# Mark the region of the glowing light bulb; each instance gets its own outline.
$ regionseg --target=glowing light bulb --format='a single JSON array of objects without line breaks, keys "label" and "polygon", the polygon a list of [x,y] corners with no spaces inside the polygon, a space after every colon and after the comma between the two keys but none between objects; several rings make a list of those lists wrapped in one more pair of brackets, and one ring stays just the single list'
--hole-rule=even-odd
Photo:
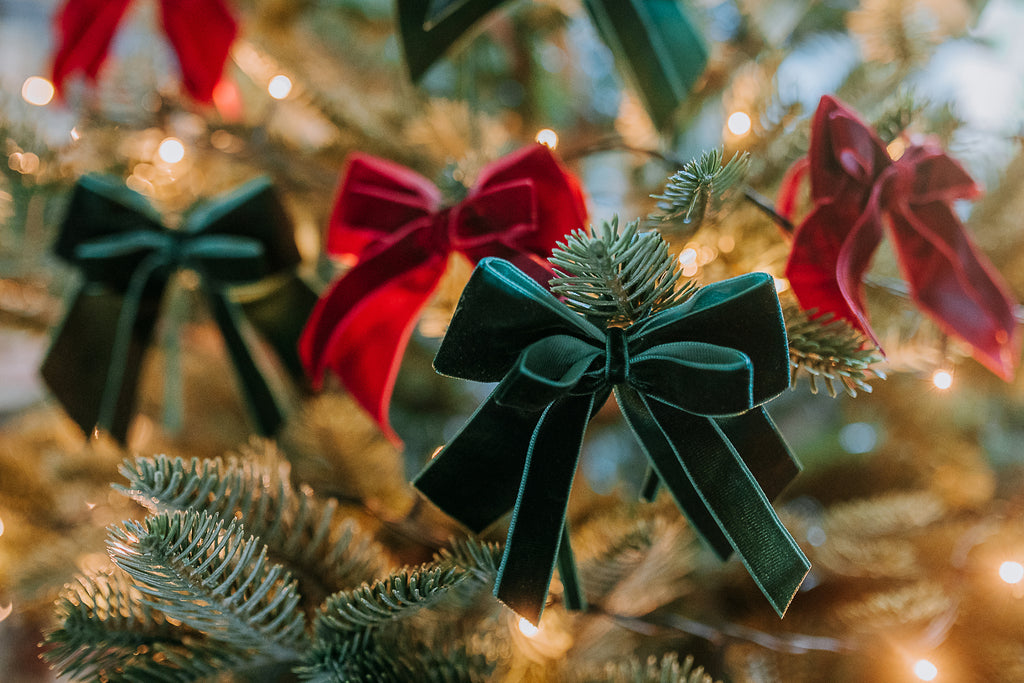
[{"label": "glowing light bulb", "polygon": [[25,101],[36,106],[45,106],[52,100],[55,94],[55,89],[53,84],[45,78],[37,76],[32,76],[24,81],[21,91],[21,95]]},{"label": "glowing light bulb", "polygon": [[781,293],[789,289],[790,285],[787,279],[775,277],[773,275],[774,286],[777,293]]},{"label": "glowing light bulb", "polygon": [[953,380],[952,374],[946,370],[937,370],[932,376],[932,382],[935,387],[941,390],[947,390],[952,386]]},{"label": "glowing light bulb", "polygon": [[930,681],[935,680],[938,675],[938,669],[933,663],[925,659],[916,661],[913,667],[914,674],[922,681]]},{"label": "glowing light bulb", "polygon": [[518,622],[518,628],[526,637],[531,638],[535,637],[539,633],[539,628],[531,623],[526,619],[521,617]]},{"label": "glowing light bulb", "polygon": [[1002,580],[1009,584],[1016,584],[1024,580],[1024,565],[1014,561],[1004,561],[999,568],[999,575]]},{"label": "glowing light bulb", "polygon": [[537,142],[551,149],[555,149],[557,147],[559,140],[557,133],[553,130],[549,128],[544,128],[537,132],[535,139]]},{"label": "glowing light bulb", "polygon": [[680,266],[684,267],[696,264],[698,255],[697,251],[692,248],[686,248],[679,253],[678,260]]},{"label": "glowing light bulb", "polygon": [[286,98],[291,92],[293,85],[291,79],[284,75],[279,74],[275,76],[269,81],[268,88],[268,92],[273,99],[281,100]]},{"label": "glowing light bulb", "polygon": [[185,155],[185,149],[183,144],[179,139],[172,137],[167,137],[159,144],[157,152],[159,158],[166,163],[171,164],[175,164],[183,160]]},{"label": "glowing light bulb", "polygon": [[739,111],[731,114],[727,120],[727,127],[730,132],[737,136],[741,136],[745,135],[751,130],[752,124],[750,116],[744,112]]},{"label": "glowing light bulb", "polygon": [[72,140],[77,142],[81,137],[81,133],[77,129],[77,127],[73,127],[69,132],[69,134]]}]

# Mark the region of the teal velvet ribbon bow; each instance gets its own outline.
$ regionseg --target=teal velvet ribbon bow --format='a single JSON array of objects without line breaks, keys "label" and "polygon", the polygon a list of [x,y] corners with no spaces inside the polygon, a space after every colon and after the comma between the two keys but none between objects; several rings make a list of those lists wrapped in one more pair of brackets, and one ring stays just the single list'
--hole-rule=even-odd
[{"label": "teal velvet ribbon bow", "polygon": [[800,470],[762,404],[789,386],[789,356],[785,329],[772,277],[756,272],[704,287],[685,302],[625,329],[600,329],[559,302],[552,294],[506,261],[489,257],[480,262],[465,289],[433,364],[440,373],[470,380],[501,382],[458,434],[426,467],[413,483],[425,496],[474,532],[480,532],[512,508],[511,522],[495,588],[495,596],[535,624],[541,615],[556,562],[569,600],[576,581],[565,525],[568,500],[587,422],[612,392],[654,470],[694,526],[723,560],[735,551],[781,617],[811,566],[769,503]]},{"label": "teal velvet ribbon bow", "polygon": [[231,192],[190,208],[179,229],[168,229],[143,196],[128,189],[118,179],[89,174],[77,182],[54,250],[59,256],[79,267],[85,277],[40,369],[52,392],[87,434],[98,426],[123,442],[134,410],[136,389],[143,358],[157,324],[161,299],[171,273],[187,267],[199,274],[200,285],[225,342],[258,432],[272,436],[283,422],[283,407],[255,358],[251,342],[243,331],[244,307],[231,298],[227,287],[275,276],[279,279],[260,299],[251,301],[253,326],[263,333],[294,377],[302,377],[295,345],[301,326],[317,296],[293,274],[299,259],[290,222],[268,179],[256,179]]}]

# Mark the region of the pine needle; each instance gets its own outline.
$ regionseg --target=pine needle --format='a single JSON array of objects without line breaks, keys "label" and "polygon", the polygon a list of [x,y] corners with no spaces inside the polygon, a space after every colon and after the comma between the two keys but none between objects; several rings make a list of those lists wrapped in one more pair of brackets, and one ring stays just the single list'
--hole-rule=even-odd
[{"label": "pine needle", "polygon": [[282,566],[267,562],[266,548],[259,540],[247,535],[240,523],[233,521],[227,523],[205,512],[188,511],[149,517],[145,522],[127,521],[123,527],[111,527],[108,548],[111,559],[133,579],[141,597],[139,602],[218,640],[240,648],[248,648],[280,661],[297,660],[302,645],[306,642],[304,613],[298,607],[300,597],[295,582]]},{"label": "pine needle", "polygon": [[690,161],[668,179],[664,192],[660,195],[652,195],[658,202],[659,213],[650,215],[647,220],[655,225],[674,224],[684,229],[687,235],[696,232],[707,218],[723,204],[730,190],[745,178],[750,162],[749,154],[737,152],[728,162],[723,164],[723,149],[713,149],[702,153],[699,157]]},{"label": "pine needle", "polygon": [[573,679],[577,683],[715,683],[711,676],[704,673],[703,667],[694,667],[694,658],[688,655],[683,662],[679,662],[677,653],[667,653],[660,658],[650,655],[645,662],[634,656],[620,661],[610,662],[598,673],[587,673]]},{"label": "pine needle", "polygon": [[818,380],[823,383],[828,394],[834,398],[838,395],[837,387],[853,398],[860,391],[869,393],[873,390],[869,383],[874,378],[885,379],[885,374],[874,366],[883,361],[883,357],[875,346],[843,320],[833,318],[831,314],[814,317],[814,311],[805,312],[794,302],[783,302],[783,310],[789,341],[791,372],[791,386],[795,388],[801,372],[807,375],[812,393],[818,393]]},{"label": "pine needle", "polygon": [[664,309],[682,302],[696,291],[696,286],[689,282],[677,289],[681,274],[678,262],[668,251],[667,244],[658,232],[638,233],[639,221],[628,223],[620,235],[617,216],[593,235],[576,230],[555,248],[549,260],[554,267],[556,277],[550,281],[552,292],[563,297],[569,307],[596,322],[610,326],[632,324]]},{"label": "pine needle", "polygon": [[433,604],[468,576],[467,572],[452,566],[428,564],[394,573],[385,579],[363,585],[353,590],[339,592],[329,597],[316,616],[314,628],[319,640],[329,639],[336,634],[343,634],[346,638],[357,632],[381,625]]}]

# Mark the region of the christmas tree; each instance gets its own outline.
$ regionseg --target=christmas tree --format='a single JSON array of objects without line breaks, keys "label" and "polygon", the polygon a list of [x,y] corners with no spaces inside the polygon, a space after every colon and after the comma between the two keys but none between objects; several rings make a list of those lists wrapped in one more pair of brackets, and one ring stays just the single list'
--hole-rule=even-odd
[{"label": "christmas tree", "polygon": [[0,133],[6,158],[0,188],[0,665],[8,681],[1014,681],[1024,679],[1024,549],[1018,365],[1024,234],[1016,222],[1022,173],[1019,8],[1010,0],[815,2],[811,0],[360,0],[0,1]]}]

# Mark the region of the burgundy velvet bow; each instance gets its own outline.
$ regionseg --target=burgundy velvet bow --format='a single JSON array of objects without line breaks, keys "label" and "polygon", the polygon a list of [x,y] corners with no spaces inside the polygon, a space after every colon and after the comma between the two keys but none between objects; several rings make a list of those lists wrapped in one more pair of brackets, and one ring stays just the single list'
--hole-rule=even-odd
[{"label": "burgundy velvet bow", "polygon": [[880,139],[852,110],[831,96],[823,96],[813,119],[809,155],[791,169],[780,191],[779,211],[784,217],[791,215],[801,177],[809,172],[813,209],[795,231],[786,274],[802,307],[842,317],[878,343],[865,314],[863,277],[882,238],[883,224],[888,225],[895,252],[912,298],[947,333],[969,343],[977,360],[1007,381],[1013,376],[1021,348],[1014,313],[1015,304],[996,270],[974,245],[953,208],[954,200],[974,198],[980,190],[960,165],[933,144],[912,145],[894,162]]},{"label": "burgundy velvet bow", "polygon": [[[222,0],[160,0],[161,21],[168,38],[177,55],[185,88],[194,99],[206,102],[211,101],[214,88],[220,79],[230,47],[236,36],[237,23]],[[52,80],[59,89],[67,77],[79,69],[90,79],[94,81],[108,54],[113,37],[129,5],[132,0],[66,0],[54,18],[58,47],[53,63]]]},{"label": "burgundy velvet bow", "polygon": [[487,256],[502,257],[532,271],[542,281],[551,276],[544,258],[565,234],[584,227],[586,212],[581,187],[545,146],[533,145],[507,156],[486,167],[464,200],[454,206],[444,207],[440,191],[429,180],[406,168],[368,155],[351,156],[330,222],[326,248],[331,255],[354,255],[358,261],[318,302],[299,341],[300,356],[315,385],[319,385],[326,369],[334,370],[353,397],[369,412],[390,439],[399,442],[388,422],[388,406],[401,359],[419,313],[440,281],[451,253],[460,252],[474,263]]}]

